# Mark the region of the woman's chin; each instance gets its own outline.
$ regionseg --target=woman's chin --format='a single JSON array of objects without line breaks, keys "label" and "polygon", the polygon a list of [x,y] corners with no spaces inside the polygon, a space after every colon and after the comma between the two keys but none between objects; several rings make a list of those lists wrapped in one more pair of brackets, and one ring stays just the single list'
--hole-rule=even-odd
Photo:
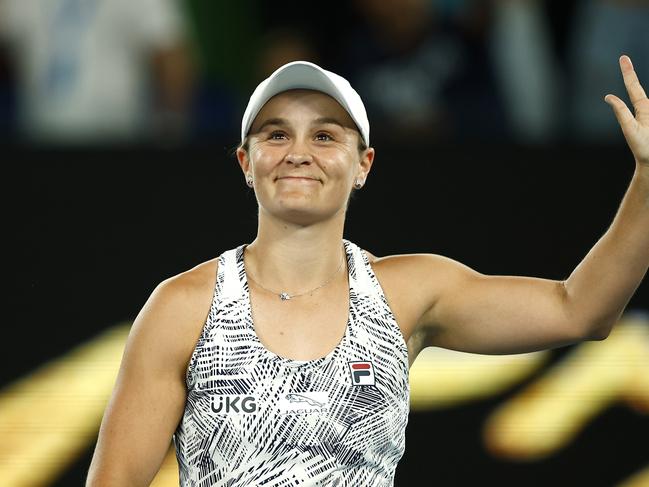
[{"label": "woman's chin", "polygon": [[266,212],[271,214],[276,218],[294,224],[303,226],[310,225],[321,222],[328,219],[334,218],[341,212],[329,207],[325,208],[321,206],[313,204],[312,202],[290,200],[284,201],[278,206],[269,211],[268,207]]}]

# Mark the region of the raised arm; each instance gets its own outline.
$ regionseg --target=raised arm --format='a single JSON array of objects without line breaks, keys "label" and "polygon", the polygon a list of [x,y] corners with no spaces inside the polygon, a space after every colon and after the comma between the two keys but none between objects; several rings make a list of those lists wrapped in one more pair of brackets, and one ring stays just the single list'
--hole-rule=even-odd
[{"label": "raised arm", "polygon": [[181,275],[161,283],[154,291],[136,319],[129,335],[115,387],[103,419],[96,448],[90,468],[86,485],[95,487],[114,486],[148,486],[158,470],[169,447],[172,436],[180,420],[185,405],[186,391],[184,375],[188,361],[205,319],[209,305],[207,292],[197,293],[193,277]]},{"label": "raised arm", "polygon": [[639,82],[628,57],[624,56],[619,60],[624,80],[636,113],[634,117],[623,102],[613,95],[607,95],[606,100],[613,108],[635,158],[635,173],[614,220],[609,228],[565,281],[558,281],[527,277],[483,275],[453,260],[433,255],[398,256],[376,264],[386,278],[386,294],[394,296],[395,310],[407,337],[413,332],[427,332],[427,344],[477,353],[515,353],[554,347],[586,339],[604,339],[620,316],[646,273],[649,263],[649,102]]},{"label": "raised arm", "polygon": [[620,64],[626,88],[635,111],[635,117],[621,99],[614,95],[607,95],[605,99],[613,109],[629,147],[633,153],[636,167],[630,186],[610,227],[566,281],[567,302],[573,312],[579,314],[598,335],[605,336],[621,314],[646,273],[649,265],[649,101],[639,81],[628,56],[621,56]]}]

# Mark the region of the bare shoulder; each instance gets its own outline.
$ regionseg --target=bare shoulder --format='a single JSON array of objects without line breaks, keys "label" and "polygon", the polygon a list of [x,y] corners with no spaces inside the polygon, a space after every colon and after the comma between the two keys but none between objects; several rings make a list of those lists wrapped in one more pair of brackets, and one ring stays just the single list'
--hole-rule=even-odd
[{"label": "bare shoulder", "polygon": [[422,288],[422,284],[426,283],[424,291],[429,295],[431,288],[442,285],[450,280],[460,279],[470,276],[479,276],[480,274],[460,262],[441,255],[428,253],[391,255],[379,257],[365,251],[374,270],[382,285],[392,286],[399,286],[409,293],[413,292],[413,288]]},{"label": "bare shoulder", "polygon": [[134,323],[132,334],[142,336],[142,341],[151,343],[152,350],[169,356],[180,370],[184,371],[206,320],[210,307],[216,280],[217,262],[215,258],[186,271],[166,279],[158,284],[143,307]]},{"label": "bare shoulder", "polygon": [[464,264],[450,258],[436,254],[402,254],[377,257],[367,252],[370,263],[378,279],[406,340],[413,334],[422,320],[444,293],[457,289],[464,280],[481,275]]},{"label": "bare shoulder", "polygon": [[154,292],[164,293],[167,297],[175,300],[179,303],[185,303],[191,305],[196,304],[196,300],[206,299],[206,294],[212,294],[216,280],[216,275],[218,267],[218,259],[216,258],[202,263],[186,271],[166,279],[159,284]]}]

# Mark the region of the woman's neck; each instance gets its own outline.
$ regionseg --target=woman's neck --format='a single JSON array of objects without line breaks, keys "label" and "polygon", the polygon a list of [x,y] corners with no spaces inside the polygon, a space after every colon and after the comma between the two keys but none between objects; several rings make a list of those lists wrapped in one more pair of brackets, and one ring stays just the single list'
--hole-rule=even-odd
[{"label": "woman's neck", "polygon": [[281,221],[260,217],[257,238],[246,248],[245,255],[246,269],[265,287],[272,289],[290,289],[296,292],[320,285],[339,269],[344,255],[342,240],[344,223],[344,218],[338,218],[316,223],[308,226],[296,225]]}]

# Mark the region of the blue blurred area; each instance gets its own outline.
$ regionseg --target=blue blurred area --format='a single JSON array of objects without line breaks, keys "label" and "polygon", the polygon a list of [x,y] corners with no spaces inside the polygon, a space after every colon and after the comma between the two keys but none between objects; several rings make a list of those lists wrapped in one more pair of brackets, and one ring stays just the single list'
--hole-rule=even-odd
[{"label": "blue blurred area", "polygon": [[[0,140],[14,140],[18,133],[27,144],[88,145],[197,143],[219,137],[236,140],[240,117],[252,88],[280,64],[297,59],[312,60],[349,78],[366,103],[374,133],[397,141],[421,137],[439,140],[494,140],[545,143],[575,140],[614,140],[619,134],[615,120],[602,99],[607,92],[625,95],[616,61],[624,52],[634,59],[641,80],[649,78],[649,7],[644,2],[496,0],[487,3],[473,0],[357,0],[326,6],[290,0],[278,6],[258,0],[225,2],[158,0],[114,1],[109,9],[93,0],[0,0],[0,38],[4,47],[0,71]],[[138,15],[144,8],[151,16]]]},{"label": "blue blurred area", "polygon": [[13,136],[13,132],[15,124],[15,83],[11,77],[11,71],[9,67],[8,55],[0,46],[0,142],[10,140]]}]

